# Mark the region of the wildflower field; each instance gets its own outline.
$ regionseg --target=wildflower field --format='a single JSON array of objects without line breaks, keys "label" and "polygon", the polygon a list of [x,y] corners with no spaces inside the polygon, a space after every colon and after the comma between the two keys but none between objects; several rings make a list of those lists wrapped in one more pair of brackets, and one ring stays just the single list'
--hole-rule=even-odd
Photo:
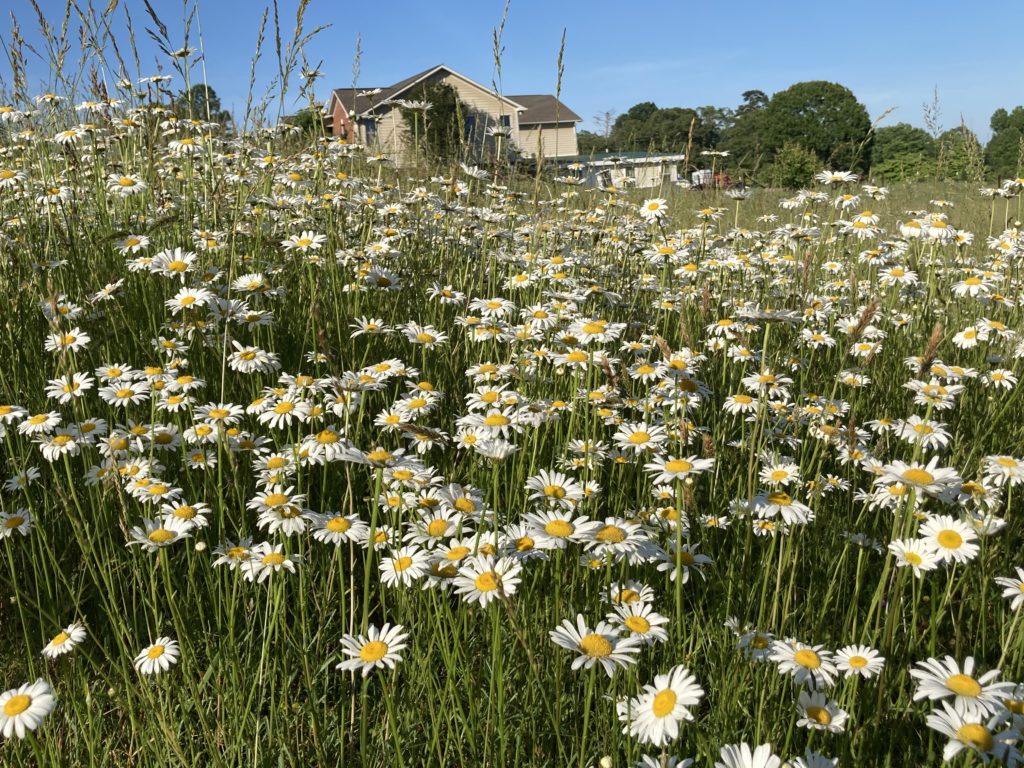
[{"label": "wildflower field", "polygon": [[33,112],[0,106],[5,138],[0,155],[0,628],[0,762],[6,765],[724,766],[728,768],[1020,764],[1024,722],[1024,561],[1020,560],[1024,439],[1021,398],[1021,179],[994,189],[908,186],[889,191],[837,170],[802,192],[661,190],[654,194],[578,188],[571,179],[454,165],[438,175],[390,166],[362,148],[325,137],[306,141],[287,130],[224,136],[203,120],[175,119],[153,103],[109,100],[70,104],[46,94]]}]

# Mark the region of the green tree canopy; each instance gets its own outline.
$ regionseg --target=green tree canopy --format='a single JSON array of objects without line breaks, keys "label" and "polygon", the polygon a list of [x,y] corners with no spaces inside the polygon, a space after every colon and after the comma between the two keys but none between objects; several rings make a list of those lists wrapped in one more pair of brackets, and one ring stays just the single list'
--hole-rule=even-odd
[{"label": "green tree canopy", "polygon": [[879,128],[875,133],[872,151],[872,164],[886,162],[910,154],[915,154],[933,158],[937,156],[938,148],[935,139],[924,130],[906,123],[900,123],[895,125]]},{"label": "green tree canopy", "polygon": [[950,180],[979,181],[983,178],[984,170],[982,148],[975,134],[964,126],[947,130],[938,137],[939,152],[938,173],[941,178]]},{"label": "green tree canopy", "polygon": [[462,149],[465,117],[471,112],[469,106],[460,101],[454,88],[442,82],[438,82],[423,86],[415,95],[415,99],[430,106],[426,109],[402,107],[402,114],[412,143],[418,143],[420,149],[424,150],[429,158],[442,162],[448,162],[458,158]]},{"label": "green tree canopy", "polygon": [[[606,143],[608,150],[646,150],[677,153],[684,151],[690,139],[691,125],[693,133],[693,149],[697,151],[715,146],[721,131],[731,123],[732,111],[709,106],[698,109],[679,107],[660,108],[652,102],[642,102],[634,106],[616,119],[611,134]],[[602,143],[587,140],[596,147]]]},{"label": "green tree canopy", "polygon": [[766,153],[765,126],[764,118],[769,99],[766,93],[760,90],[748,90],[742,94],[743,101],[734,111],[734,117],[730,125],[724,127],[721,132],[718,148],[730,152],[729,165],[738,168],[749,169],[755,173]]},{"label": "green tree canopy", "polygon": [[232,121],[231,113],[222,108],[221,101],[215,90],[210,86],[203,84],[196,84],[187,90],[179,93],[174,103],[175,112],[182,117],[199,120],[216,122],[226,126],[230,125]]},{"label": "green tree canopy", "polygon": [[1024,107],[1018,106],[1009,112],[1005,109],[997,109],[992,115],[990,124],[993,134],[985,149],[984,158],[990,174],[999,179],[1018,178],[1024,171],[1022,164],[1024,157]]},{"label": "green tree canopy", "polygon": [[777,152],[787,143],[796,143],[816,154],[822,164],[845,170],[866,170],[870,164],[871,122],[866,109],[850,90],[841,85],[825,81],[810,81],[796,84],[773,95],[764,110],[762,127],[767,148],[772,153]]}]

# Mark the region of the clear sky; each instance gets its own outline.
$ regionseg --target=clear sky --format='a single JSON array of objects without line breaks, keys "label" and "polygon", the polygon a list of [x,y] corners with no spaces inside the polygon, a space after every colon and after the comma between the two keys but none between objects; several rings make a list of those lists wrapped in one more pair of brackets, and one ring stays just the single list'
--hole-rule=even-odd
[{"label": "clear sky", "polygon": [[[883,125],[902,121],[922,125],[922,106],[938,87],[943,128],[958,126],[961,117],[985,141],[992,111],[1024,103],[1024,57],[1020,43],[1024,20],[1024,0],[861,0],[857,3],[756,0],[699,3],[652,0],[642,3],[569,0],[512,0],[503,40],[502,90],[507,94],[555,92],[558,52],[563,29],[566,35],[562,100],[584,118],[583,128],[595,127],[594,115],[607,110],[624,111],[639,101],[653,101],[660,106],[737,106],[743,91],[757,88],[770,94],[802,80],[827,79],[848,86],[876,118],[895,106]],[[326,98],[331,87],[350,87],[357,33],[362,35],[361,87],[384,86],[441,62],[486,85],[493,78],[492,31],[500,21],[504,0],[376,0],[311,0],[305,26],[329,25],[306,48],[310,63],[323,62],[317,97]],[[249,67],[265,2],[261,0],[198,0],[207,80],[237,117],[246,103]],[[121,0],[113,27],[126,50],[124,6],[133,18],[144,74],[156,74],[156,48],[141,29],[152,25],[140,0]],[[175,0],[150,0],[177,43],[183,42],[183,4]],[[28,42],[39,47],[38,25],[30,0],[6,0]],[[271,27],[256,78],[264,88],[277,71]],[[278,0],[283,38],[291,37],[298,0]],[[50,23],[59,28],[64,6],[63,0],[38,0]],[[49,66],[30,55],[30,83],[42,91]],[[10,40],[11,19],[4,13],[0,29],[5,46]],[[11,69],[5,56],[0,71],[8,83]],[[68,66],[79,66],[77,39]],[[285,113],[299,107],[290,97]],[[108,0],[93,0],[101,10]],[[199,42],[194,28],[191,46]]]}]

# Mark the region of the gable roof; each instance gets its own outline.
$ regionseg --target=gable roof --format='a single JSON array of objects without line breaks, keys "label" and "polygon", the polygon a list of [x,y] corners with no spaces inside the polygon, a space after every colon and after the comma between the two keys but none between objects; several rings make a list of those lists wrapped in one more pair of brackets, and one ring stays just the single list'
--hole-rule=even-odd
[{"label": "gable roof", "polygon": [[553,96],[548,94],[510,96],[509,98],[523,105],[527,109],[519,115],[519,126],[547,123],[556,123],[581,122],[582,118]]},{"label": "gable roof", "polygon": [[[371,96],[365,95],[368,91],[377,90],[372,88],[337,88],[332,92],[347,109],[356,111],[357,116],[363,116],[375,108],[393,100],[427,78],[439,71],[443,70],[489,93],[495,92],[445,65],[440,64],[406,78],[388,87],[379,89],[381,93]],[[510,97],[498,96],[520,112],[528,110],[527,106]]]}]

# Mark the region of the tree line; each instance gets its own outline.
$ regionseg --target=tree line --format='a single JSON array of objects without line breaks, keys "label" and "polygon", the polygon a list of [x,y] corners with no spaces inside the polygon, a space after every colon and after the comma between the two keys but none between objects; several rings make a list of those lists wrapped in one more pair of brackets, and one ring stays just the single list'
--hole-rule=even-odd
[{"label": "tree line", "polygon": [[938,99],[924,108],[927,130],[904,123],[881,127],[873,124],[865,107],[847,87],[826,81],[800,82],[771,96],[760,90],[745,91],[738,107],[659,107],[653,102],[640,102],[619,116],[606,112],[594,119],[602,129],[578,133],[581,155],[609,152],[638,151],[682,154],[689,148],[695,168],[700,152],[727,152],[717,166],[763,183],[800,186],[821,166],[856,171],[883,182],[925,179],[954,179],[976,181],[1020,177],[1024,171],[1024,107],[996,110],[991,119],[992,139],[984,146],[964,124],[944,131],[940,126]]}]

